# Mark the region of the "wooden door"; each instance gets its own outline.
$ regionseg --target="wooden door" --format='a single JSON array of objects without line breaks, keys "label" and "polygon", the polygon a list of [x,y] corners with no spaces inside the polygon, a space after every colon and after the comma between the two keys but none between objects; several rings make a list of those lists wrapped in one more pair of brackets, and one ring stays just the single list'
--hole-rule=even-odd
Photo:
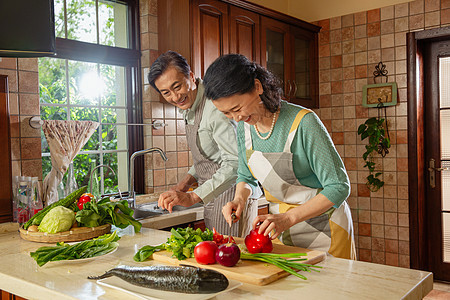
[{"label": "wooden door", "polygon": [[0,160],[2,168],[2,172],[0,174],[0,223],[5,222],[12,221],[12,169],[11,164],[10,129],[9,109],[8,98],[8,85],[7,76],[3,75],[0,75]]},{"label": "wooden door", "polygon": [[434,275],[434,279],[450,281],[450,142],[448,138],[450,134],[450,36],[448,40],[429,42],[425,48],[424,54],[425,102],[425,120],[424,124],[425,136],[425,161],[424,172],[426,179],[426,191],[427,233],[429,266]]},{"label": "wooden door", "polygon": [[244,55],[251,60],[260,64],[260,28],[259,15],[250,11],[233,6],[230,6],[230,53],[238,53]]},{"label": "wooden door", "polygon": [[318,63],[317,59],[318,55],[317,38],[317,34],[314,33],[295,26],[290,26],[289,35],[289,59],[290,63],[288,64],[289,70],[289,82],[292,86],[291,92],[289,94],[289,101],[309,108],[318,108]]},{"label": "wooden door", "polygon": [[288,34],[289,30],[289,25],[285,23],[277,21],[273,19],[261,16],[261,65],[265,67],[278,77],[283,82],[285,97],[289,99],[289,94],[294,90],[290,79],[290,72],[287,66],[289,62],[290,51]]},{"label": "wooden door", "polygon": [[228,22],[228,4],[214,0],[193,0],[191,5],[192,13],[192,20],[193,42],[192,48],[193,58],[193,69],[196,76],[203,77],[204,74],[209,65],[217,58],[222,55],[228,53],[229,46],[228,43],[228,31],[229,27]]}]

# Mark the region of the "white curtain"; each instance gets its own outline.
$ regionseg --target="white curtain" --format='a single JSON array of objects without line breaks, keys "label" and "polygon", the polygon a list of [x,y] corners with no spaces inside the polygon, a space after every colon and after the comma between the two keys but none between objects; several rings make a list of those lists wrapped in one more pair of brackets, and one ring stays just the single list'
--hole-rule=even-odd
[{"label": "white curtain", "polygon": [[47,206],[59,200],[57,188],[61,181],[68,167],[78,153],[98,127],[99,123],[91,121],[80,121],[44,120],[42,127],[44,133],[50,149],[52,168],[50,172],[45,178],[43,184],[43,199]]}]

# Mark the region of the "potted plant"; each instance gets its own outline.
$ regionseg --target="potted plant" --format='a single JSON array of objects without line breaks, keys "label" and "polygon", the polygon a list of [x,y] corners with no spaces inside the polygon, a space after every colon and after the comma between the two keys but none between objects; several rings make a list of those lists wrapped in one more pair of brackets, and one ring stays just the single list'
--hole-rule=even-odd
[{"label": "potted plant", "polygon": [[364,167],[367,167],[370,173],[367,177],[367,181],[366,185],[368,186],[369,190],[374,192],[379,190],[384,185],[384,181],[380,179],[382,172],[380,171],[375,172],[374,154],[377,153],[383,157],[384,157],[389,153],[389,149],[391,145],[388,131],[386,123],[386,131],[383,124],[385,120],[384,118],[371,117],[358,127],[358,135],[360,135],[362,140],[368,138],[368,143],[365,147],[367,151],[362,155],[365,162]]}]

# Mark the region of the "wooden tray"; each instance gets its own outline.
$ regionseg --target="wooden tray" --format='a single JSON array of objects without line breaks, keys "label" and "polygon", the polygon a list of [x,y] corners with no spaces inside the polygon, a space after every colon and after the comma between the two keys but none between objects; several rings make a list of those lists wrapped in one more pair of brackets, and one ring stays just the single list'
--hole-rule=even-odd
[{"label": "wooden tray", "polygon": [[[219,264],[203,265],[197,263],[194,257],[181,261],[172,257],[172,252],[164,251],[153,253],[153,259],[160,262],[177,265],[184,264],[204,268],[212,269],[222,273],[227,277],[233,279],[243,282],[255,285],[265,285],[287,276],[290,274],[275,266],[263,262],[247,260],[240,260],[237,265],[230,267],[226,267]],[[326,258],[326,253],[321,251],[283,245],[284,244],[273,243],[273,249],[272,253],[307,253],[306,260],[300,263],[313,264],[318,263]],[[237,243],[243,243],[243,238],[235,238]],[[299,272],[307,277],[309,273],[305,272]]]},{"label": "wooden tray", "polygon": [[53,234],[42,232],[38,232],[30,231],[26,230],[21,226],[19,230],[21,238],[25,240],[36,242],[47,243],[68,242],[72,242],[81,241],[94,238],[110,232],[111,228],[111,224],[107,224],[96,227],[80,227],[76,229],[68,231]]}]

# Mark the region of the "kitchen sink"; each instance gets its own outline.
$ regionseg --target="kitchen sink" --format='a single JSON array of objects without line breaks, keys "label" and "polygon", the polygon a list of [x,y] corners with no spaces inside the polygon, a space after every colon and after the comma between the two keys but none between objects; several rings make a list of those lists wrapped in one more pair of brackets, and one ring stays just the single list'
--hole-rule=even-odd
[{"label": "kitchen sink", "polygon": [[[144,218],[160,216],[168,213],[170,212],[159,207],[157,202],[149,202],[151,203],[147,203],[140,205],[134,209],[134,213],[133,217],[136,219],[140,219]],[[178,206],[174,206],[172,212],[177,212],[191,209],[199,207],[201,207],[204,205],[201,203],[197,203],[189,207],[185,207],[177,205]]]}]

